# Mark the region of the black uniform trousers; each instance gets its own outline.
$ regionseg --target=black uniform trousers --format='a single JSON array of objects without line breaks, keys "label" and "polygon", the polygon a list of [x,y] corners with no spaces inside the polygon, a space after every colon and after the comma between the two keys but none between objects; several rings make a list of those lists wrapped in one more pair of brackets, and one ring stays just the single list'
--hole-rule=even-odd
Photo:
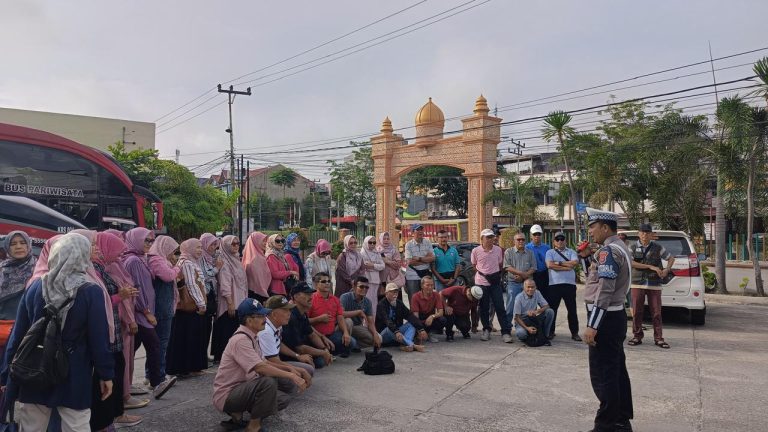
[{"label": "black uniform trousers", "polygon": [[627,331],[627,316],[625,310],[606,312],[596,336],[596,346],[589,346],[589,354],[590,376],[593,390],[600,403],[595,419],[594,432],[601,432],[614,431],[617,423],[627,422],[633,418],[633,408],[630,379],[626,367],[626,359],[623,346]]}]

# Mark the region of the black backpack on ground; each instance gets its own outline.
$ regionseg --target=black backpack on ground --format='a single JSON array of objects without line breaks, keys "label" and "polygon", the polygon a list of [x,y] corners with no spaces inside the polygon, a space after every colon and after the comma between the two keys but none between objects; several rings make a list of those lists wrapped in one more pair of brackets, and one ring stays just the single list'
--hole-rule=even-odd
[{"label": "black backpack on ground", "polygon": [[68,298],[59,308],[47,303],[44,308],[44,315],[34,322],[22,339],[10,365],[10,375],[17,384],[42,389],[48,389],[66,381],[69,371],[69,354],[63,345],[61,320],[57,313],[73,300]]},{"label": "black backpack on ground", "polygon": [[537,316],[528,318],[534,325],[536,329],[536,333],[532,334],[528,334],[527,338],[524,341],[525,344],[530,347],[537,347],[541,346],[546,345],[548,340],[546,335],[544,331],[544,318],[543,314]]},{"label": "black backpack on ground", "polygon": [[395,369],[395,365],[390,354],[386,351],[374,348],[373,352],[366,352],[365,354],[366,358],[362,366],[356,370],[362,371],[367,375],[381,375],[394,373]]}]

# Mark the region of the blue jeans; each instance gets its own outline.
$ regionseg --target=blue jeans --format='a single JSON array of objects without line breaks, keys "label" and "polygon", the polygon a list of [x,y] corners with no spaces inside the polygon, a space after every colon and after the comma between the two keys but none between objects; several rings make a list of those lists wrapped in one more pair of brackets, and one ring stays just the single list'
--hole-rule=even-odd
[{"label": "blue jeans", "polygon": [[[163,377],[166,373],[166,357],[167,349],[171,334],[173,316],[166,318],[157,317],[157,323],[155,330],[157,333],[160,344],[160,372]],[[146,369],[146,375],[148,378],[149,374],[148,369]]]},{"label": "blue jeans", "polygon": [[[403,340],[402,344],[405,346],[413,346],[413,340],[416,334],[416,330],[410,322],[406,322],[400,326],[399,331],[403,336]],[[385,328],[381,333],[382,340],[382,344],[386,344],[389,345],[397,343],[395,335],[389,328]]]},{"label": "blue jeans", "polygon": [[348,346],[344,346],[342,341],[343,337],[342,331],[337,329],[331,335],[327,336],[330,341],[334,344],[335,348],[334,352],[331,354],[345,356],[349,354],[352,349],[359,349],[356,339],[350,335],[350,343]]},{"label": "blue jeans", "polygon": [[[544,311],[544,329],[545,335],[549,335],[551,333],[552,325],[554,321],[555,315],[554,311],[550,307]],[[523,342],[528,336],[527,330],[523,327],[516,323],[515,329],[517,338]],[[529,326],[535,325],[529,316],[525,315],[521,317],[525,324]]]},{"label": "blue jeans", "polygon": [[510,279],[507,283],[507,293],[506,308],[508,320],[512,322],[514,318],[513,307],[514,309],[514,303],[517,296],[519,294],[523,291],[523,283],[512,281]]}]

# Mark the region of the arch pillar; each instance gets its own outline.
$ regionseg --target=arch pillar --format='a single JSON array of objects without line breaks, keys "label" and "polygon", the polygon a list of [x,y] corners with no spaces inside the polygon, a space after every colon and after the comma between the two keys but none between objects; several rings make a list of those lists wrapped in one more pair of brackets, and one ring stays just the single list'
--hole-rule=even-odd
[{"label": "arch pillar", "polygon": [[483,174],[467,176],[468,182],[468,199],[467,206],[468,228],[468,241],[480,243],[480,232],[486,228],[490,228],[492,219],[492,203],[483,204],[483,197],[489,192],[493,191],[493,184],[494,176]]}]

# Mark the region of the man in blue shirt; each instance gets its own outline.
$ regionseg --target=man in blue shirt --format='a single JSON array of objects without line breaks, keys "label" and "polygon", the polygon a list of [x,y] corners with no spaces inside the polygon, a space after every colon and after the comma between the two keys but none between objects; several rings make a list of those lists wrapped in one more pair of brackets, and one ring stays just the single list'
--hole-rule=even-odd
[{"label": "man in blue shirt", "polygon": [[543,293],[547,290],[549,285],[548,270],[546,263],[546,253],[550,248],[548,244],[542,243],[543,231],[540,225],[537,224],[532,226],[530,230],[531,240],[526,246],[526,248],[532,251],[536,260],[536,270],[533,275],[534,280],[538,289]]},{"label": "man in blue shirt", "polygon": [[[557,312],[560,302],[564,300],[568,313],[568,321],[573,340],[578,341],[582,340],[578,333],[579,325],[576,307],[576,284],[575,267],[579,265],[579,258],[575,251],[566,247],[565,236],[564,232],[557,232],[554,237],[554,248],[546,252],[546,264],[549,271],[549,287],[544,296],[554,312],[556,325]],[[554,325],[550,334],[550,338],[554,337]]]},{"label": "man in blue shirt", "polygon": [[[536,323],[537,317],[544,315],[544,324],[542,330],[546,333],[550,333],[554,320],[554,313],[540,292],[536,289],[535,282],[531,279],[527,279],[524,283],[523,292],[517,295],[514,301],[513,312],[516,331],[516,335],[521,341],[525,341],[529,335],[537,332]],[[552,345],[549,341],[544,345]]]},{"label": "man in blue shirt", "polygon": [[455,247],[449,245],[448,242],[449,233],[443,229],[437,232],[438,245],[434,247],[435,261],[431,264],[432,273],[434,274],[435,290],[439,292],[446,287],[453,286],[461,270],[461,260],[458,252]]}]

